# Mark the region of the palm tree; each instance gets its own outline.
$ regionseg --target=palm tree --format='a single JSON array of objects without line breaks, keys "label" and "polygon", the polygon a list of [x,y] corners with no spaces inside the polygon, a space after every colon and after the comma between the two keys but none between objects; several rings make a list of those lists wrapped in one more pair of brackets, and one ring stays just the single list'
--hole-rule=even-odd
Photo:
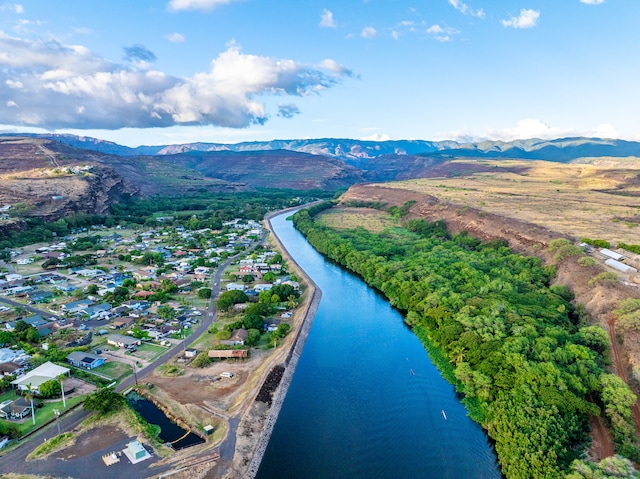
[{"label": "palm tree", "polygon": [[66,408],[66,402],[64,392],[64,386],[63,384],[64,374],[60,374],[58,378],[60,382],[62,398],[63,402],[63,408]]},{"label": "palm tree", "polygon": [[34,392],[32,391],[32,387],[30,382],[26,387],[28,388],[24,394],[25,399],[26,399],[30,400],[31,404],[32,420],[34,427],[35,425],[35,410],[33,400],[34,396]]}]

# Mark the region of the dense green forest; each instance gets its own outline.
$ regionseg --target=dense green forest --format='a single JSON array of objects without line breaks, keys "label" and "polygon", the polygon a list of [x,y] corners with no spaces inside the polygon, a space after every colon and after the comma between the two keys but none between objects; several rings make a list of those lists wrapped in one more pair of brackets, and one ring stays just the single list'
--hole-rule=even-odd
[{"label": "dense green forest", "polygon": [[614,433],[618,453],[637,461],[638,451],[631,421],[630,404],[636,399],[625,384],[605,372],[609,336],[601,327],[587,325],[571,303],[572,295],[566,287],[550,284],[555,272],[553,267],[546,267],[536,258],[513,254],[501,241],[484,244],[465,233],[451,237],[444,222],[429,223],[423,220],[410,220],[402,227],[387,229],[381,233],[372,233],[364,229],[334,230],[323,225],[313,217],[333,204],[328,202],[297,213],[294,217],[295,225],[318,251],[362,277],[367,283],[385,294],[390,303],[405,313],[405,320],[428,349],[434,362],[463,395],[470,416],[484,427],[493,440],[504,475],[509,478],[594,477],[615,477],[583,475],[575,468],[582,463],[576,461],[588,442],[588,415],[605,415]]},{"label": "dense green forest", "polygon": [[149,226],[157,226],[158,222],[155,218],[162,215],[172,215],[173,219],[163,223],[195,229],[209,228],[222,230],[222,223],[236,218],[261,221],[266,212],[308,202],[315,199],[332,197],[336,193],[317,190],[305,191],[270,189],[260,189],[255,191],[208,194],[180,197],[160,197],[145,199],[127,198],[120,203],[112,205],[109,215],[75,215],[48,222],[36,217],[22,217],[23,226],[20,230],[0,231],[0,252],[10,248],[41,242],[51,242],[54,238],[66,236],[78,229],[99,225],[110,227],[121,225],[126,227]]}]

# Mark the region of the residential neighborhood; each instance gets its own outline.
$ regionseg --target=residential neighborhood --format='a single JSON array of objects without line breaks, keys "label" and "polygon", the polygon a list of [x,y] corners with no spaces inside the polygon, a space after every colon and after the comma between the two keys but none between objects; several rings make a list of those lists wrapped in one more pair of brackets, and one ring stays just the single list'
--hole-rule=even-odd
[{"label": "residential neighborhood", "polygon": [[[10,261],[0,262],[0,378],[6,378],[0,385],[0,426],[24,433],[45,419],[52,420],[51,412],[44,418],[32,409],[30,398],[40,407],[49,403],[64,409],[59,403],[68,391],[71,403],[83,400],[79,392],[118,383],[151,363],[173,347],[179,346],[211,311],[212,289],[216,285],[222,292],[236,291],[242,294],[242,301],[235,301],[203,338],[177,356],[180,366],[215,361],[240,361],[248,359],[252,347],[271,347],[271,334],[286,334],[287,329],[277,328],[283,318],[289,318],[299,295],[299,283],[289,275],[281,255],[258,244],[263,234],[261,224],[250,220],[234,220],[223,224],[223,230],[190,230],[160,223],[159,227],[134,230],[98,227],[58,239],[53,243],[33,245],[12,250]],[[222,261],[233,256],[234,260],[225,271],[220,284],[213,282],[213,276]],[[252,319],[242,319],[253,305]],[[268,293],[274,287],[285,297]],[[59,383],[57,388],[48,388],[50,380]]]}]

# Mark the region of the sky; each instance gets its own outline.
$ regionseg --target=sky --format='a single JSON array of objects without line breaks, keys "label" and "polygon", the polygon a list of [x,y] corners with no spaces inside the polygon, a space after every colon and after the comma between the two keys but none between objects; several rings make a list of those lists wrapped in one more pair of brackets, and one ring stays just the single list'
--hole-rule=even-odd
[{"label": "sky", "polygon": [[411,139],[472,141],[583,136],[640,140],[640,27],[640,0],[109,0],[29,0],[0,3],[0,132],[56,132],[91,136],[130,146],[198,142],[231,143],[301,138]]}]

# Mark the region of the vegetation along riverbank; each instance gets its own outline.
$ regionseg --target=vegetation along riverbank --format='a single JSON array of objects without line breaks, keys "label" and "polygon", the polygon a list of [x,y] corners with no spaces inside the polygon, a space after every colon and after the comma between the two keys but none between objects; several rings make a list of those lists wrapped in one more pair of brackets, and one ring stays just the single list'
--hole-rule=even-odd
[{"label": "vegetation along riverbank", "polygon": [[[636,398],[621,379],[607,372],[609,340],[606,332],[598,326],[588,324],[580,308],[575,306],[568,288],[552,283],[556,268],[544,264],[537,258],[514,254],[502,240],[484,243],[464,232],[452,235],[443,221],[428,222],[420,218],[393,223],[406,215],[413,203],[390,209],[382,215],[391,225],[379,228],[347,227],[328,227],[322,220],[334,203],[325,203],[298,213],[294,218],[295,224],[317,250],[359,275],[369,284],[384,293],[392,304],[405,313],[405,320],[423,342],[437,352],[432,357],[444,374],[464,396],[464,402],[472,418],[483,426],[494,442],[505,477],[588,477],[579,472],[591,467],[581,455],[587,448],[590,416],[604,416],[613,432],[617,452],[634,461],[638,460],[638,448],[630,408]],[[551,243],[551,249],[566,247],[565,239]],[[629,463],[621,459],[611,459],[620,461],[629,472]]]}]

